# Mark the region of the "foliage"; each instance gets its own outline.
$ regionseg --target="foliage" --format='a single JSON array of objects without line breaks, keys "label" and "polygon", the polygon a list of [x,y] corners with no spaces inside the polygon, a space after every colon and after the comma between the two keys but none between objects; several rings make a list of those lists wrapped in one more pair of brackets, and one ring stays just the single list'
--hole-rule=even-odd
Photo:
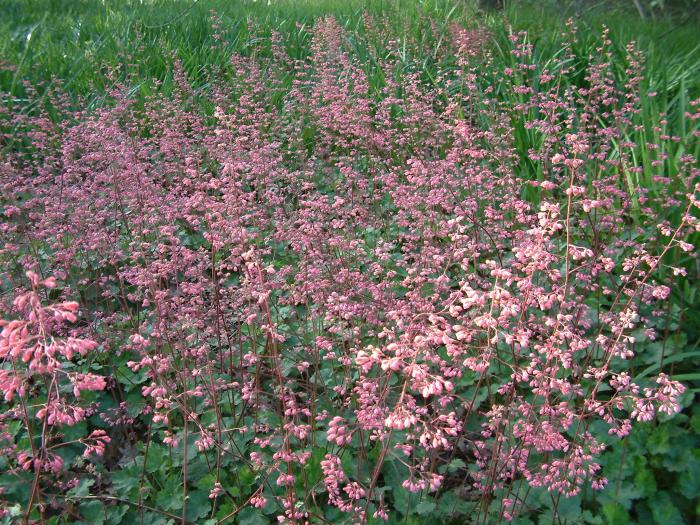
[{"label": "foliage", "polygon": [[700,414],[694,401],[699,381],[697,266],[700,110],[692,52],[664,57],[648,44],[648,57],[612,30],[534,28],[527,33],[491,13],[479,25],[468,22],[469,8],[439,2],[234,4],[197,3],[178,11],[159,4],[43,4],[65,15],[37,23],[24,2],[11,3],[14,36],[5,39],[0,176],[2,319],[0,385],[2,389],[0,503],[6,521],[57,523],[499,523],[686,523],[698,510]]}]

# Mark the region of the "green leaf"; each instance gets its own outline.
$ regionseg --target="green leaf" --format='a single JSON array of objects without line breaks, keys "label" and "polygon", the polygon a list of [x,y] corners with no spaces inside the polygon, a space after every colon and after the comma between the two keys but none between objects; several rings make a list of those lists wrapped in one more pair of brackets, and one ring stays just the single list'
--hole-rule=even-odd
[{"label": "green leaf", "polygon": [[157,507],[164,510],[173,511],[177,511],[182,508],[183,502],[183,489],[181,481],[175,476],[166,479],[166,483],[163,484],[163,488],[158,493],[156,499]]},{"label": "green leaf", "polygon": [[107,513],[107,519],[109,524],[113,525],[122,524],[122,519],[129,509],[129,505],[116,505],[114,506],[108,506],[106,511]]},{"label": "green leaf", "polygon": [[78,507],[78,511],[82,518],[88,523],[95,525],[103,525],[106,519],[105,508],[104,504],[101,501],[94,500],[81,503]]},{"label": "green leaf", "polygon": [[306,463],[304,467],[307,474],[308,483],[312,485],[320,481],[323,476],[322,470],[320,465],[325,456],[326,451],[324,448],[318,447],[313,450],[309,459]]},{"label": "green leaf", "polygon": [[127,411],[130,417],[134,418],[141,414],[142,410],[146,406],[147,402],[145,398],[137,391],[131,391],[127,396],[126,402],[127,404]]},{"label": "green leaf", "polygon": [[454,517],[454,516],[465,515],[474,511],[475,507],[474,503],[467,501],[455,493],[455,491],[449,491],[441,496],[438,503],[438,507],[437,511],[440,515]]},{"label": "green leaf", "polygon": [[606,525],[604,521],[602,516],[594,514],[590,511],[586,510],[581,515],[584,523],[591,525]]},{"label": "green leaf", "polygon": [[139,468],[133,467],[128,467],[114,472],[111,477],[112,485],[116,492],[121,497],[129,496],[137,490],[139,486],[141,473]]},{"label": "green leaf", "polygon": [[664,425],[656,427],[649,437],[646,445],[650,453],[661,455],[666,454],[670,449],[670,438],[668,426]]},{"label": "green leaf", "polygon": [[199,490],[188,493],[187,498],[186,516],[187,520],[194,523],[198,523],[200,519],[206,517],[209,513],[211,509],[211,501],[208,496],[210,492],[202,490]]},{"label": "green leaf", "polygon": [[76,440],[83,437],[90,432],[87,431],[87,423],[84,421],[82,421],[77,424],[72,426],[67,427],[63,432],[64,434],[64,439],[67,441],[71,441]]},{"label": "green leaf", "polygon": [[151,443],[148,452],[146,460],[145,470],[150,474],[158,471],[163,468],[167,467],[169,463],[169,455],[166,447],[155,443]]},{"label": "green leaf", "polygon": [[247,465],[243,465],[238,472],[239,484],[243,487],[250,487],[254,484],[256,477],[255,472],[250,469]]},{"label": "green leaf", "polygon": [[649,499],[648,503],[652,511],[652,515],[656,523],[664,525],[685,525],[681,513],[671,499],[670,495],[667,492],[663,491],[656,494],[654,498]]},{"label": "green leaf", "polygon": [[684,414],[680,414],[675,421],[664,424],[669,427],[670,441],[670,450],[662,456],[660,456],[662,468],[666,471],[671,472],[684,472],[687,468],[688,463],[692,458],[692,451],[697,450],[700,443],[700,436],[695,435],[684,430],[679,426],[678,422]]},{"label": "green leaf", "polygon": [[95,480],[91,479],[81,479],[77,486],[69,490],[67,494],[68,500],[72,497],[82,497],[90,495],[90,487],[95,484]]},{"label": "green leaf", "polygon": [[630,522],[628,513],[623,506],[618,503],[610,502],[603,505],[603,513],[606,518],[606,523],[609,525],[626,525]]},{"label": "green leaf", "polygon": [[419,503],[415,508],[415,512],[420,515],[428,515],[434,512],[437,506],[433,501],[429,500],[424,500]]},{"label": "green leaf", "polygon": [[402,514],[408,512],[413,505],[410,505],[411,495],[408,490],[402,488],[402,482],[409,477],[410,474],[407,467],[400,462],[388,460],[384,463],[382,471],[387,487],[391,488],[393,499],[393,507]]},{"label": "green leaf", "polygon": [[239,521],[238,521],[240,525],[268,525],[268,520],[264,515],[261,510],[253,507],[247,507],[238,513]]},{"label": "green leaf", "polygon": [[466,463],[460,458],[456,458],[451,460],[449,464],[440,467],[440,472],[448,472],[453,473],[466,468]]},{"label": "green leaf", "polygon": [[556,512],[559,519],[569,521],[577,519],[581,514],[581,495],[577,495],[569,498],[563,497],[559,498],[556,508]]},{"label": "green leaf", "polygon": [[636,471],[634,478],[634,485],[640,490],[642,497],[650,497],[656,492],[657,486],[655,477],[652,471],[643,467]]},{"label": "green leaf", "polygon": [[[700,460],[696,457],[687,462],[685,470],[681,472],[678,481],[679,491],[682,495],[691,500],[697,498],[700,493]],[[696,456],[700,455],[696,450]]]},{"label": "green leaf", "polygon": [[700,435],[700,414],[694,414],[690,419],[690,423],[691,427],[695,433]]}]

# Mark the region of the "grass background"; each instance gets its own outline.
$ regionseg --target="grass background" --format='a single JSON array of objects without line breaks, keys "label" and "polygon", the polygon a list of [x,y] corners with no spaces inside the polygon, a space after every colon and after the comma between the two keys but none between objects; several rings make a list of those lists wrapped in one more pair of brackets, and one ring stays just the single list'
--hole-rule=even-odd
[{"label": "grass background", "polygon": [[[347,28],[360,30],[362,14],[387,15],[398,38],[428,39],[427,24],[429,20],[444,28],[454,22],[468,26],[483,25],[493,31],[497,40],[506,37],[509,31],[528,30],[541,56],[552,55],[561,43],[561,32],[567,17],[574,16],[582,31],[582,44],[592,53],[603,23],[610,28],[613,42],[622,48],[630,40],[637,41],[647,57],[648,86],[657,91],[679,90],[682,86],[697,95],[700,84],[700,30],[690,19],[640,20],[630,9],[629,2],[600,4],[576,16],[572,9],[562,9],[546,2],[511,1],[503,11],[481,12],[473,3],[463,0],[266,0],[101,0],[3,0],[0,21],[0,58],[18,67],[12,72],[4,71],[0,80],[0,88],[21,97],[23,80],[50,82],[57,78],[72,93],[96,99],[110,86],[105,74],[111,68],[128,65],[128,58],[138,64],[138,70],[128,67],[123,68],[141,80],[143,89],[149,89],[152,79],[167,80],[174,57],[178,57],[193,80],[202,80],[200,73],[205,66],[214,64],[225,65],[231,53],[244,51],[251,46],[247,21],[253,20],[262,32],[277,31],[289,36],[292,53],[302,57],[308,44],[307,30],[315,17],[329,14],[338,17]],[[223,46],[211,48],[215,42],[210,20],[214,11],[228,42]],[[426,53],[440,41],[426,42]]]}]

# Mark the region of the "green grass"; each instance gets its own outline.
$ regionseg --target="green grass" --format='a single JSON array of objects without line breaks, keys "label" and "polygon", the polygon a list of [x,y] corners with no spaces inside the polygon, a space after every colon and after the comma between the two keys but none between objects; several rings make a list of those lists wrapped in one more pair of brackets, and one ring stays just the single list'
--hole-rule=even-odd
[{"label": "green grass", "polygon": [[[76,94],[94,96],[108,87],[106,71],[119,66],[135,78],[145,82],[155,79],[165,80],[174,56],[180,59],[192,80],[202,82],[201,71],[205,65],[226,65],[231,53],[248,51],[251,46],[251,20],[264,35],[276,30],[287,36],[288,46],[297,57],[303,55],[309,42],[307,31],[316,17],[328,14],[338,17],[347,27],[358,26],[364,11],[374,14],[393,13],[392,19],[401,27],[407,19],[421,20],[421,13],[440,14],[456,13],[449,2],[444,0],[430,2],[373,0],[277,0],[269,5],[265,1],[237,0],[202,0],[195,2],[176,0],[97,2],[74,0],[60,2],[53,0],[11,0],[2,7],[6,15],[0,25],[0,54],[8,62],[18,66],[14,73],[4,72],[0,81],[2,90],[21,93],[21,79],[51,82],[54,76],[61,80],[64,88]],[[215,42],[210,20],[212,11],[216,12],[226,44],[213,49]]]},{"label": "green grass", "polygon": [[[505,12],[479,17],[470,2],[455,0],[275,0],[200,0],[196,2],[177,0],[134,1],[42,0],[5,0],[0,25],[0,56],[18,68],[13,72],[4,71],[0,77],[0,89],[22,96],[22,80],[48,83],[59,79],[71,93],[95,97],[109,86],[106,71],[119,66],[140,82],[148,83],[152,79],[166,79],[174,55],[179,58],[195,82],[204,83],[201,72],[205,65],[225,65],[231,53],[250,49],[250,20],[264,33],[278,31],[288,36],[288,47],[299,56],[303,55],[309,42],[306,31],[316,17],[328,14],[336,16],[348,27],[358,27],[364,10],[373,15],[387,14],[398,38],[424,39],[428,33],[425,20],[429,18],[442,27],[454,21],[464,24],[486,23],[501,39],[511,30],[528,29],[540,54],[546,56],[560,45],[563,18],[573,13],[549,8],[541,3],[523,6],[523,2],[512,2]],[[700,81],[700,33],[693,24],[677,27],[675,20],[641,21],[629,13],[608,10],[588,11],[580,20],[583,46],[592,50],[603,22],[610,27],[614,42],[621,47],[629,40],[637,40],[648,58],[649,85],[656,90],[677,89],[683,81],[688,89],[697,91]],[[213,50],[214,38],[210,22],[211,11],[215,11],[227,44]]]}]

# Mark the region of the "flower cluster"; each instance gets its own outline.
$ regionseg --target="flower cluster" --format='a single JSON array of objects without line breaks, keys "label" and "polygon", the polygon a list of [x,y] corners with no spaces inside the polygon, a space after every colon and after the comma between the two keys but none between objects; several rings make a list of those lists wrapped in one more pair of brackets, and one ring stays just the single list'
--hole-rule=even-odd
[{"label": "flower cluster", "polygon": [[[77,360],[85,357],[97,348],[97,343],[91,340],[73,336],[63,330],[65,324],[76,323],[79,304],[73,301],[53,302],[45,306],[42,296],[57,288],[58,282],[53,276],[43,279],[32,270],[25,273],[31,288],[15,296],[12,305],[18,318],[10,320],[0,319],[0,387],[5,403],[15,403],[16,407],[2,414],[3,423],[14,420],[22,423],[29,439],[20,446],[14,444],[6,449],[18,469],[35,473],[28,506],[40,499],[42,473],[49,476],[49,484],[60,478],[66,467],[64,459],[56,450],[72,443],[62,440],[62,427],[73,426],[85,420],[93,410],[80,399],[83,391],[103,391],[106,386],[105,378],[96,374],[72,372]],[[105,430],[95,430],[88,436],[75,440],[84,446],[84,458],[103,455],[110,438]],[[41,439],[35,444],[34,434]],[[10,436],[3,436],[4,442]]]}]

